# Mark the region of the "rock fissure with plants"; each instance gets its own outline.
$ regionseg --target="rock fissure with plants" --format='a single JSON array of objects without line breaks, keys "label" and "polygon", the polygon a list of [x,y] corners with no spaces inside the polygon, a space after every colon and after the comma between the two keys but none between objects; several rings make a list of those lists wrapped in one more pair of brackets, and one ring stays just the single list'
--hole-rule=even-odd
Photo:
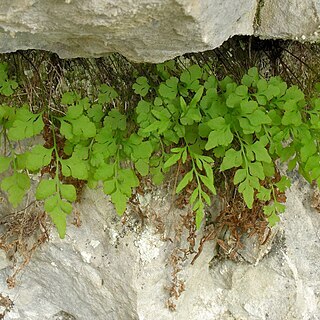
[{"label": "rock fissure with plants", "polygon": [[[319,148],[320,118],[320,86],[316,86],[314,96],[307,99],[302,91],[296,86],[289,86],[277,76],[267,80],[260,76],[257,68],[250,68],[239,84],[228,76],[219,81],[208,66],[191,65],[178,73],[173,60],[156,66],[155,70],[158,81],[151,82],[146,76],[138,76],[132,88],[137,106],[132,110],[127,110],[115,88],[102,83],[97,94],[83,96],[76,92],[65,92],[55,108],[48,107],[36,112],[31,112],[31,106],[12,104],[10,99],[19,88],[18,83],[8,77],[7,64],[0,64],[0,93],[6,102],[0,106],[0,139],[1,143],[0,170],[2,177],[0,186],[14,207],[19,206],[31,185],[31,176],[39,173],[41,177],[35,192],[35,198],[44,202],[44,210],[48,213],[62,238],[66,235],[66,218],[72,211],[72,205],[77,199],[79,191],[85,183],[92,189],[102,184],[104,193],[109,196],[119,216],[124,213],[135,188],[139,186],[141,178],[150,176],[155,185],[160,185],[172,169],[179,177],[174,191],[179,195],[188,189],[188,201],[193,210],[196,227],[199,229],[216,194],[223,174],[233,178],[231,182],[250,210],[256,202],[261,203],[270,227],[279,222],[279,214],[285,210],[283,193],[290,185],[290,178],[279,174],[275,163],[286,163],[289,170],[297,169],[306,180],[320,184],[320,157]],[[22,153],[17,151],[16,145],[39,134],[43,134],[44,144],[39,144]]]}]

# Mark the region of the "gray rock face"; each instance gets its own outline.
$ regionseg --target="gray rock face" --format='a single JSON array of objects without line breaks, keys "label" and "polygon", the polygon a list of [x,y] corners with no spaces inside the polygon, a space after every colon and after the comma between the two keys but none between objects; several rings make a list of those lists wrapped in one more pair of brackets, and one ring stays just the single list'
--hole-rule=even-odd
[{"label": "gray rock face", "polygon": [[[223,320],[240,319],[253,320],[318,319],[320,315],[320,224],[319,213],[310,208],[310,189],[297,181],[288,192],[287,210],[283,215],[279,230],[268,253],[255,264],[246,262],[236,263],[229,260],[217,260],[213,242],[206,244],[202,253],[192,266],[191,256],[182,262],[181,278],[185,280],[185,290],[176,303],[177,307],[174,313],[164,306],[169,293],[164,289],[170,282],[170,265],[167,260],[173,249],[173,244],[169,241],[162,241],[163,236],[171,236],[170,232],[187,210],[170,210],[170,198],[162,189],[148,194],[140,198],[142,213],[154,219],[153,228],[149,222],[143,227],[138,220],[130,219],[123,225],[110,204],[103,194],[95,191],[86,191],[84,198],[78,207],[84,224],[79,228],[69,225],[66,240],[61,240],[53,233],[51,240],[36,253],[32,261],[22,273],[16,287],[10,290],[6,288],[5,279],[8,268],[1,271],[0,291],[14,302],[14,309],[6,315],[6,319],[40,320],[67,319],[85,320],[89,319],[102,320],[154,319],[165,320],[177,319],[190,320]],[[167,229],[166,235],[159,232],[164,225]],[[182,236],[180,247],[188,243]]]},{"label": "gray rock face", "polygon": [[266,0],[262,2],[260,9],[259,7],[258,19],[259,26],[256,31],[256,34],[268,38],[274,38],[293,39],[302,41],[309,40],[319,40],[320,32],[320,4],[319,0]]},{"label": "gray rock face", "polygon": [[201,0],[133,0],[61,0],[57,1],[45,0],[2,0],[0,4],[0,52],[10,52],[22,49],[41,49],[58,53],[62,58],[83,57],[99,57],[111,52],[119,52],[131,60],[139,62],[161,62],[185,53],[203,51],[216,48],[233,35],[255,35],[267,38],[279,38],[305,40],[319,40],[319,22],[320,4],[318,0],[266,0],[262,1],[252,0]]},{"label": "gray rock face", "polygon": [[3,0],[0,4],[0,52],[11,52],[20,49],[41,49],[56,52],[63,58],[72,57],[98,57],[110,52],[118,52],[130,59],[136,61],[161,62],[187,52],[195,52],[207,50],[221,45],[223,41],[236,34],[252,34],[253,30],[252,23],[255,14],[256,0],[238,0],[235,4],[233,0],[218,1],[208,0],[199,1],[191,0],[143,0],[136,1],[120,0],[61,0],[57,1],[45,0],[40,1],[32,0]]}]

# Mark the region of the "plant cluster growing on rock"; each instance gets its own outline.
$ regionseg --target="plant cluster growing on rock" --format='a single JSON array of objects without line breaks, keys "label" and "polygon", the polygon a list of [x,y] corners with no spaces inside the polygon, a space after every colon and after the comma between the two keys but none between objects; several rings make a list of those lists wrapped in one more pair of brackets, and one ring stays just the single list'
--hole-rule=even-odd
[{"label": "plant cluster growing on rock", "polygon": [[[260,76],[257,68],[250,68],[238,83],[228,76],[219,81],[208,66],[191,65],[182,71],[177,69],[174,60],[155,66],[155,81],[149,81],[153,77],[138,76],[133,86],[134,94],[132,99],[138,102],[134,109],[127,110],[116,88],[101,83],[97,94],[84,96],[74,91],[65,92],[59,101],[55,101],[57,109],[47,107],[32,113],[30,106],[11,104],[9,98],[0,107],[0,117],[2,154],[0,158],[1,187],[14,207],[19,206],[30,186],[30,175],[40,174],[41,178],[36,189],[35,198],[44,202],[44,209],[50,216],[62,238],[66,232],[66,216],[72,212],[72,204],[77,198],[77,192],[85,183],[92,189],[102,184],[105,194],[109,196],[118,214],[123,214],[134,189],[139,186],[141,178],[150,176],[154,184],[161,184],[170,170],[175,173],[177,180],[174,191],[178,194],[188,189],[188,201],[193,209],[196,226],[200,227],[206,212],[206,207],[211,205],[217,186],[215,182],[222,174],[231,172],[232,182],[250,210],[256,200],[263,204],[264,212],[271,227],[279,220],[279,214],[285,210],[283,193],[290,185],[290,179],[277,172],[275,162],[286,163],[289,170],[297,169],[309,182],[316,181],[320,186],[320,155],[319,150],[320,116],[320,100],[317,86],[314,96],[306,99],[304,93],[296,86],[289,86],[277,76],[267,80]],[[6,64],[0,64],[0,95],[11,98],[19,84],[8,77]],[[45,143],[36,145],[22,153],[17,151],[16,144],[41,133]]]}]

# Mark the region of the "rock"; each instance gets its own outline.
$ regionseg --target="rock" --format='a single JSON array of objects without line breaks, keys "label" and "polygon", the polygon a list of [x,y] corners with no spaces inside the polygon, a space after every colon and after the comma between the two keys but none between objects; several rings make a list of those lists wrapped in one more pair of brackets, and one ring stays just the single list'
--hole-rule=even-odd
[{"label": "rock", "polygon": [[4,269],[10,266],[10,261],[8,260],[6,255],[4,251],[0,250],[0,270]]},{"label": "rock", "polygon": [[196,52],[208,50],[219,46],[230,37],[237,34],[253,34],[253,24],[256,8],[256,0],[227,0],[223,1],[213,0],[196,1],[192,0],[141,0],[137,1],[119,0],[96,0],[92,1],[82,0],[61,0],[57,1],[45,0],[40,1],[30,0],[2,0],[0,4],[0,52],[10,52],[18,50],[33,49],[47,50],[58,53],[61,58],[82,57],[99,57],[111,52],[119,52],[131,60],[139,62],[161,62],[188,52]]},{"label": "rock", "polygon": [[203,51],[216,48],[233,35],[256,35],[265,38],[279,38],[315,41],[319,39],[319,18],[320,6],[318,0],[266,0],[262,1],[250,0],[226,1],[210,0],[197,1],[193,0],[129,0],[96,0],[92,1],[80,0],[39,1],[31,0],[2,0],[0,4],[0,52],[9,52],[28,49],[38,49],[56,52],[61,58],[84,57],[100,57],[112,52],[119,52],[132,61],[141,62],[161,62],[186,53]]},{"label": "rock", "polygon": [[[44,320],[60,319],[63,315],[66,319],[125,320],[130,319],[151,320],[156,318],[160,320],[182,319],[186,320],[239,319],[255,320],[302,319],[316,319],[320,314],[320,255],[320,224],[319,213],[310,207],[310,189],[300,180],[295,182],[287,194],[288,199],[286,212],[282,216],[282,220],[270,250],[255,264],[216,259],[215,242],[207,242],[202,253],[193,265],[190,264],[193,254],[179,262],[183,270],[177,274],[184,282],[185,290],[177,301],[173,300],[176,305],[176,311],[172,312],[164,305],[169,295],[165,288],[170,284],[170,275],[172,271],[168,260],[177,242],[180,247],[189,246],[183,232],[179,243],[172,236],[172,230],[180,223],[179,218],[188,212],[187,208],[182,210],[170,210],[170,194],[165,190],[158,189],[139,198],[149,200],[142,203],[141,208],[144,215],[148,215],[150,221],[143,225],[131,215],[124,226],[108,200],[101,192],[87,190],[81,202],[78,206],[84,224],[79,228],[69,224],[66,238],[61,241],[53,231],[50,242],[37,251],[29,265],[25,268],[19,277],[15,288],[10,290],[6,288],[5,279],[10,269],[1,270],[0,292],[4,295],[8,295],[15,305],[5,319]],[[163,240],[166,236],[171,237],[173,242]]]},{"label": "rock", "polygon": [[262,1],[250,0],[226,1],[210,0],[197,1],[193,0],[129,0],[96,0],[92,1],[80,0],[39,1],[31,0],[2,0],[0,4],[0,52],[12,52],[17,50],[38,49],[55,52],[62,58],[85,57],[100,57],[112,52],[118,52],[135,62],[161,62],[186,53],[203,51],[216,48],[233,35],[256,35],[265,38],[296,39],[302,41],[310,40],[314,41],[319,40],[320,26],[319,14],[320,6],[318,0],[266,0]]},{"label": "rock", "polygon": [[311,0],[307,1],[303,0],[265,0],[260,2],[260,7],[258,13],[258,27],[255,34],[267,38],[272,38],[293,39],[301,41],[309,40],[314,41],[319,40],[320,30],[320,2],[317,0]]}]

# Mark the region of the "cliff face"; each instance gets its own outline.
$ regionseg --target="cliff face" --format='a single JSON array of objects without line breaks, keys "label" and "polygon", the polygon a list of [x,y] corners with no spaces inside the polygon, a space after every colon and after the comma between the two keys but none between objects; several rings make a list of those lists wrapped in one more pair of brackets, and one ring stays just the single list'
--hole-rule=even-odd
[{"label": "cliff face", "polygon": [[319,213],[310,208],[310,190],[302,181],[296,181],[288,192],[287,210],[283,215],[278,230],[265,246],[259,246],[258,242],[247,243],[246,251],[241,251],[242,263],[218,259],[214,241],[207,242],[202,253],[192,266],[190,262],[194,254],[179,262],[182,271],[177,274],[185,289],[178,299],[171,300],[176,306],[176,311],[172,312],[165,306],[170,292],[164,288],[172,286],[172,254],[176,245],[180,248],[188,248],[189,242],[183,231],[178,243],[173,237],[173,242],[164,240],[164,236],[169,236],[182,217],[187,214],[187,210],[170,209],[170,198],[166,190],[156,190],[140,198],[142,213],[149,216],[149,222],[143,226],[131,216],[124,225],[116,215],[110,203],[103,194],[95,191],[86,191],[82,202],[78,207],[83,223],[81,228],[70,225],[65,240],[60,240],[53,231],[50,242],[37,251],[28,267],[24,269],[18,279],[16,288],[10,290],[6,288],[5,280],[9,268],[1,270],[1,294],[8,297],[15,303],[12,311],[8,313],[5,319],[17,319],[32,320],[45,319],[110,320],[143,319],[147,320],[158,319],[210,320],[215,319],[310,319],[319,314],[320,270]]},{"label": "cliff face", "polygon": [[3,0],[0,5],[0,52],[10,52],[22,49],[41,49],[58,53],[61,58],[82,57],[99,57],[111,52],[119,52],[131,60],[139,62],[161,62],[185,53],[209,50],[219,46],[226,40],[235,35],[256,35],[266,38],[280,38],[306,40],[319,40],[319,3],[315,0],[306,1],[302,0],[268,0],[262,1],[250,0],[226,1],[210,0],[196,1],[168,0],[136,1],[120,0],[116,1],[108,0],[80,1],[68,0],[51,1],[47,0],[38,1],[32,0]]},{"label": "cliff face", "polygon": [[[243,319],[253,320],[304,319],[317,319],[320,313],[320,262],[319,213],[310,206],[311,189],[297,179],[287,194],[287,208],[279,225],[263,245],[254,239],[244,240],[245,246],[239,253],[238,262],[220,258],[215,241],[207,241],[200,256],[191,264],[195,254],[188,252],[191,242],[195,240],[197,249],[202,236],[200,232],[194,240],[186,228],[178,229],[188,221],[189,209],[171,208],[171,191],[160,188],[148,191],[139,198],[141,208],[128,208],[128,215],[120,219],[115,212],[108,198],[101,192],[86,190],[76,209],[77,215],[70,217],[66,238],[62,241],[53,228],[49,241],[36,250],[29,264],[18,275],[14,289],[8,289],[6,280],[11,273],[12,261],[0,249],[0,320],[5,313],[5,319],[42,320],[126,320],[130,319],[149,320],[220,320]],[[58,0],[2,0],[0,4],[0,52],[10,52],[22,49],[41,49],[58,53],[62,58],[81,57],[99,57],[111,52],[118,52],[135,62],[161,62],[187,52],[197,52],[215,48],[234,35],[255,35],[265,38],[293,39],[303,41],[319,41],[319,1],[291,0],[227,0],[223,1],[213,0],[141,0],[137,1],[111,0]],[[38,214],[40,221],[42,209],[30,206],[26,215]],[[0,218],[12,210],[4,206],[0,193]],[[71,223],[79,224],[83,222],[80,229]],[[0,234],[4,226],[0,224]]]}]

